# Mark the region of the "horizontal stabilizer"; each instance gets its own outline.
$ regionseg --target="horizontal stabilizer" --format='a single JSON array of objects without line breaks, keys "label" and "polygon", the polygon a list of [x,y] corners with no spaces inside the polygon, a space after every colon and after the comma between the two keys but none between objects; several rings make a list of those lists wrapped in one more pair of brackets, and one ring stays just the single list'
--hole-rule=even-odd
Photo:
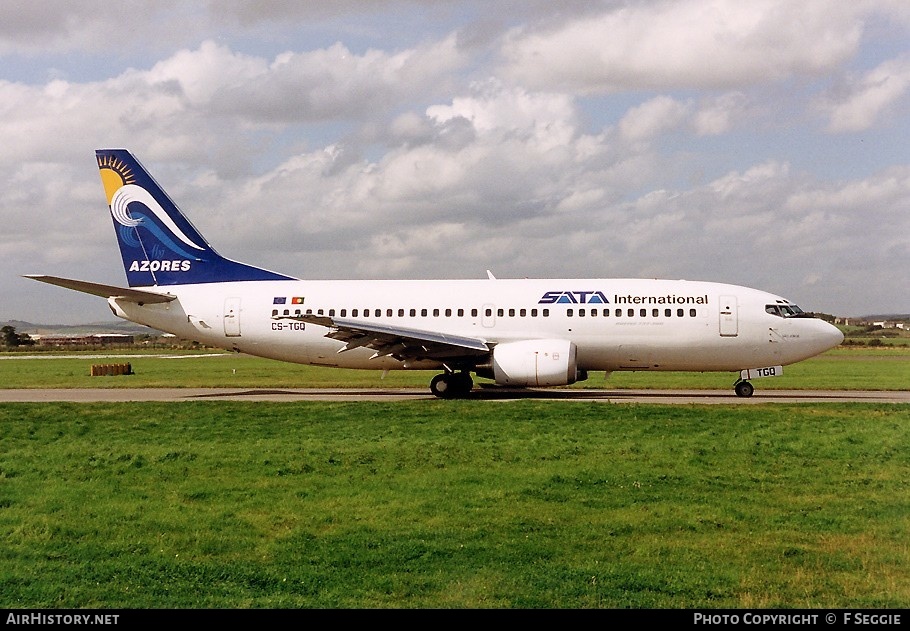
[{"label": "horizontal stabilizer", "polygon": [[106,298],[118,298],[138,303],[148,304],[169,302],[175,300],[177,296],[136,289],[124,288],[115,286],[45,275],[24,275],[24,277],[59,286],[85,293]]}]

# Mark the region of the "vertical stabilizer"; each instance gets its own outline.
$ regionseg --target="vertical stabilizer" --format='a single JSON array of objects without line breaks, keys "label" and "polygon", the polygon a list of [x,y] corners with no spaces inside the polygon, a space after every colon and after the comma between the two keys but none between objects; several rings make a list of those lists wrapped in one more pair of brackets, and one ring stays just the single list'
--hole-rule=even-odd
[{"label": "vertical stabilizer", "polygon": [[252,280],[293,280],[290,277],[224,258],[212,248],[140,163],[128,151],[120,149],[96,150],[96,156],[104,189],[114,224],[129,287],[141,287]]}]

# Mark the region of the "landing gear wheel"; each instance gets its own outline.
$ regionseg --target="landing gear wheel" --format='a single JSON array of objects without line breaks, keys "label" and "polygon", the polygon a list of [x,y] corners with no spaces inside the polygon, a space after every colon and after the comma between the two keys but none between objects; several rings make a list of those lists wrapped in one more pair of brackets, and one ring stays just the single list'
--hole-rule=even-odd
[{"label": "landing gear wheel", "polygon": [[472,389],[474,384],[469,372],[465,371],[453,375],[456,385],[456,390],[459,396],[466,396]]},{"label": "landing gear wheel", "polygon": [[754,392],[754,386],[750,382],[746,381],[739,381],[734,385],[734,390],[737,396],[742,397],[751,397]]},{"label": "landing gear wheel", "polygon": [[460,373],[443,373],[435,376],[431,381],[430,388],[432,393],[437,397],[445,399],[449,399],[462,397],[468,394],[474,386],[469,372],[465,371]]},{"label": "landing gear wheel", "polygon": [[453,397],[453,389],[454,391],[451,375],[444,373],[433,377],[430,384],[430,390],[436,397],[445,399]]}]

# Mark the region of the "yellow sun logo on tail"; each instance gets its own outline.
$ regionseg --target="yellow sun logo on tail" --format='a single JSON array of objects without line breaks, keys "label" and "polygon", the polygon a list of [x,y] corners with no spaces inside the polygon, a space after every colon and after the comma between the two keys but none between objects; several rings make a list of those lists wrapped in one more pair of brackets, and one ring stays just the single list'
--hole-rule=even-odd
[{"label": "yellow sun logo on tail", "polygon": [[111,156],[98,157],[98,164],[101,178],[107,199],[108,204],[110,205],[113,197],[117,190],[127,184],[131,184],[135,182],[135,177],[130,168],[121,160]]}]

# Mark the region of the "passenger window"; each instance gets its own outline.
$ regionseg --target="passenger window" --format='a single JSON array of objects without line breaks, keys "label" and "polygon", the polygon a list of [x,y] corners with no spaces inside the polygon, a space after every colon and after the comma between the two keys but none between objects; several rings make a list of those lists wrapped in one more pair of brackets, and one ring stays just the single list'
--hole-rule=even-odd
[{"label": "passenger window", "polygon": [[521,317],[526,317],[527,313],[527,310],[523,308],[521,310],[520,308],[519,315]]},{"label": "passenger window", "polygon": [[579,317],[584,317],[585,315],[585,309],[579,309]]},{"label": "passenger window", "polygon": [[695,308],[691,308],[689,313],[690,315],[690,317],[696,317],[697,312]]},{"label": "passenger window", "polygon": [[490,317],[492,314],[492,310],[488,308],[485,311],[485,315],[486,317]]},{"label": "passenger window", "polygon": [[358,317],[359,311],[358,309],[352,309],[352,317]]},{"label": "passenger window", "polygon": [[659,309],[655,308],[652,311],[652,317],[659,317]]},{"label": "passenger window", "polygon": [[515,310],[514,308],[510,308],[509,311],[509,317],[515,317]]},{"label": "passenger window", "polygon": [[669,309],[665,309],[664,315],[668,318],[672,316],[672,310],[668,308]]},{"label": "passenger window", "polygon": [[478,315],[478,310],[475,308],[471,310],[471,317],[477,317]]},{"label": "passenger window", "polygon": [[317,313],[321,316],[324,315],[324,310],[322,309],[318,309]]},{"label": "passenger window", "polygon": [[504,310],[501,308],[497,310],[497,313],[498,317],[503,317],[504,315]]},{"label": "passenger window", "polygon": [[422,317],[426,317],[428,314],[428,312],[426,308],[422,308],[424,309],[421,309],[421,315]]},{"label": "passenger window", "polygon": [[549,317],[550,313],[548,308],[546,308],[542,310],[542,316],[545,317]]},{"label": "passenger window", "polygon": [[273,309],[272,311],[272,315],[273,317],[278,315],[278,313],[279,313],[277,309]]},{"label": "passenger window", "polygon": [[538,315],[538,311],[535,307],[534,309],[531,309],[531,317],[537,317]]},{"label": "passenger window", "polygon": [[574,313],[574,310],[572,309],[567,309],[566,314],[569,317],[573,317]]},{"label": "passenger window", "polygon": [[683,317],[684,315],[684,311],[682,308],[678,308],[680,309],[677,309],[677,317]]},{"label": "passenger window", "polygon": [[463,317],[464,315],[464,310],[463,308],[459,308],[457,311],[457,316],[459,317]]},{"label": "passenger window", "polygon": [[340,313],[340,317],[346,317],[347,313],[347,310],[345,309],[341,309]]},{"label": "passenger window", "polygon": [[399,309],[398,312],[398,317],[404,317],[405,313],[405,310],[403,309]]},{"label": "passenger window", "polygon": [[433,310],[433,315],[434,317],[438,317],[440,314],[440,310],[437,308]]},{"label": "passenger window", "polygon": [[416,317],[416,309],[411,308],[409,312],[411,318],[412,317]]},{"label": "passenger window", "polygon": [[387,317],[392,317],[393,315],[393,310],[391,309],[387,309],[386,314]]}]

